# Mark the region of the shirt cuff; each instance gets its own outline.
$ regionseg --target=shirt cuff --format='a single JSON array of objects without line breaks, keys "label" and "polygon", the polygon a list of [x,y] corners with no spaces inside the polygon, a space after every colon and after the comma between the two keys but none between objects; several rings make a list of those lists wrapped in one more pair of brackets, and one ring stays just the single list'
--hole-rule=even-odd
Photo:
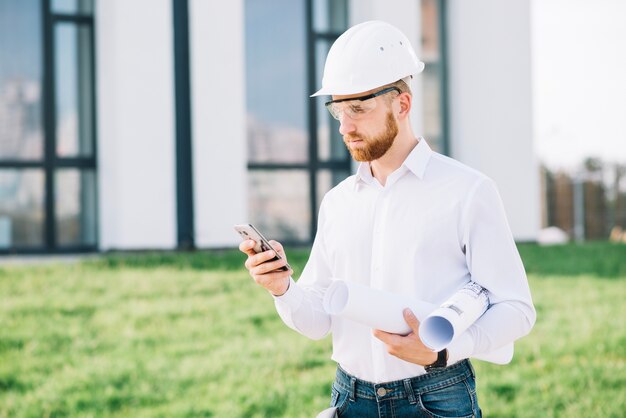
[{"label": "shirt cuff", "polygon": [[474,347],[474,342],[472,337],[469,332],[466,331],[459,336],[447,347],[448,351],[448,360],[447,364],[451,365],[465,359],[470,358],[473,353]]},{"label": "shirt cuff", "polygon": [[287,290],[283,295],[277,296],[273,296],[275,302],[284,306],[292,310],[298,309],[301,304],[304,297],[304,292],[295,282],[291,276],[290,279],[289,286]]}]

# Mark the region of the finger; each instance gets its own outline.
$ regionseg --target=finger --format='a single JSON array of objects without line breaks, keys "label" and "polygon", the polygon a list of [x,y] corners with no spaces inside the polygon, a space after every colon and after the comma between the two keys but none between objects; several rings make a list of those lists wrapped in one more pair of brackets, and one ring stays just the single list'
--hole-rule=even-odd
[{"label": "finger", "polygon": [[269,242],[270,244],[276,251],[281,257],[286,258],[285,251],[284,253],[284,248],[280,242],[274,240],[270,240]]},{"label": "finger", "polygon": [[250,256],[252,256],[256,254],[253,249],[255,245],[255,241],[253,240],[243,240],[239,245],[239,250],[244,253]]},{"label": "finger", "polygon": [[272,250],[268,250],[263,252],[262,252],[254,254],[255,255],[250,256],[250,263],[252,266],[256,266],[264,263],[276,257],[276,253]]},{"label": "finger", "polygon": [[256,253],[252,250],[252,254],[249,254],[248,258],[244,264],[247,269],[251,271],[258,266],[276,257],[274,251],[270,250],[260,253]]},{"label": "finger", "polygon": [[420,323],[416,316],[414,314],[409,308],[405,308],[403,311],[403,315],[405,320],[415,334],[418,334]]},{"label": "finger", "polygon": [[388,333],[379,329],[373,329],[372,332],[373,336],[385,343],[389,343],[393,335],[393,334]]},{"label": "finger", "polygon": [[[282,267],[286,265],[286,259],[279,259],[275,261],[267,261],[257,265],[251,269],[251,273],[260,275],[269,273]],[[282,272],[289,274],[288,270]]]}]

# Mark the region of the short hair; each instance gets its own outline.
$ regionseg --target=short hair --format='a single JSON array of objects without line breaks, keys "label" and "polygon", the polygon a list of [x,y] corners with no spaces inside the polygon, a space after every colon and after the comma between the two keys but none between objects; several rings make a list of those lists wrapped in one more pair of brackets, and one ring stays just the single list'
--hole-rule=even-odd
[{"label": "short hair", "polygon": [[[407,93],[412,96],[412,92],[409,84],[410,82],[411,76],[398,80],[396,82],[388,84],[382,87],[384,88],[395,87],[401,92],[398,94]],[[395,95],[390,95],[392,96],[384,96],[389,98],[386,99],[388,103],[391,103],[392,99],[396,97]]]},{"label": "short hair", "polygon": [[412,95],[412,93],[410,85],[411,76],[404,78],[397,81],[389,85],[389,87],[394,87],[398,88],[401,92],[402,93],[407,93],[411,95]]}]

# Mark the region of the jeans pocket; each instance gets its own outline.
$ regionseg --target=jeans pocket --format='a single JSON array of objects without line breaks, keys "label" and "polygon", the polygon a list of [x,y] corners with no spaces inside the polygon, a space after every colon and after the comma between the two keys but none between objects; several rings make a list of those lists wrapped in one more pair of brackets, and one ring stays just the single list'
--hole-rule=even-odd
[{"label": "jeans pocket", "polygon": [[465,380],[429,391],[420,394],[417,405],[423,413],[433,418],[470,418],[475,417],[475,410],[477,410],[476,394],[466,380]]}]

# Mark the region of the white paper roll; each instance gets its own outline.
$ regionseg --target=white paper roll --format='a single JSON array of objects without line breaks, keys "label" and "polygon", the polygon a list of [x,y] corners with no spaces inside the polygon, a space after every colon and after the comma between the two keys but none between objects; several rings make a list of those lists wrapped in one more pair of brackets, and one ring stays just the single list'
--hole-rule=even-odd
[{"label": "white paper roll", "polygon": [[379,329],[392,333],[403,335],[410,333],[411,329],[403,318],[403,309],[409,307],[420,321],[436,308],[436,305],[421,301],[408,298],[401,295],[381,290],[373,289],[369,287],[355,283],[336,279],[328,288],[323,300],[323,307],[327,313],[349,319],[369,326],[375,329]]},{"label": "white paper roll", "polygon": [[[373,328],[396,334],[405,335],[412,331],[403,317],[403,310],[408,306],[422,323],[430,313],[437,309],[437,305],[423,301],[410,298],[406,296],[372,288],[359,284],[338,279],[334,279],[333,283],[328,287],[323,300],[323,308],[328,314],[351,320]],[[475,356],[475,358],[498,364],[505,364],[511,361],[513,354],[513,342],[505,346],[491,352]]]},{"label": "white paper roll", "polygon": [[453,341],[455,337],[461,334],[469,327],[488,309],[489,301],[487,291],[479,285],[474,282],[469,282],[421,322],[419,332],[420,338],[425,345],[435,351],[439,351],[445,348]]}]

